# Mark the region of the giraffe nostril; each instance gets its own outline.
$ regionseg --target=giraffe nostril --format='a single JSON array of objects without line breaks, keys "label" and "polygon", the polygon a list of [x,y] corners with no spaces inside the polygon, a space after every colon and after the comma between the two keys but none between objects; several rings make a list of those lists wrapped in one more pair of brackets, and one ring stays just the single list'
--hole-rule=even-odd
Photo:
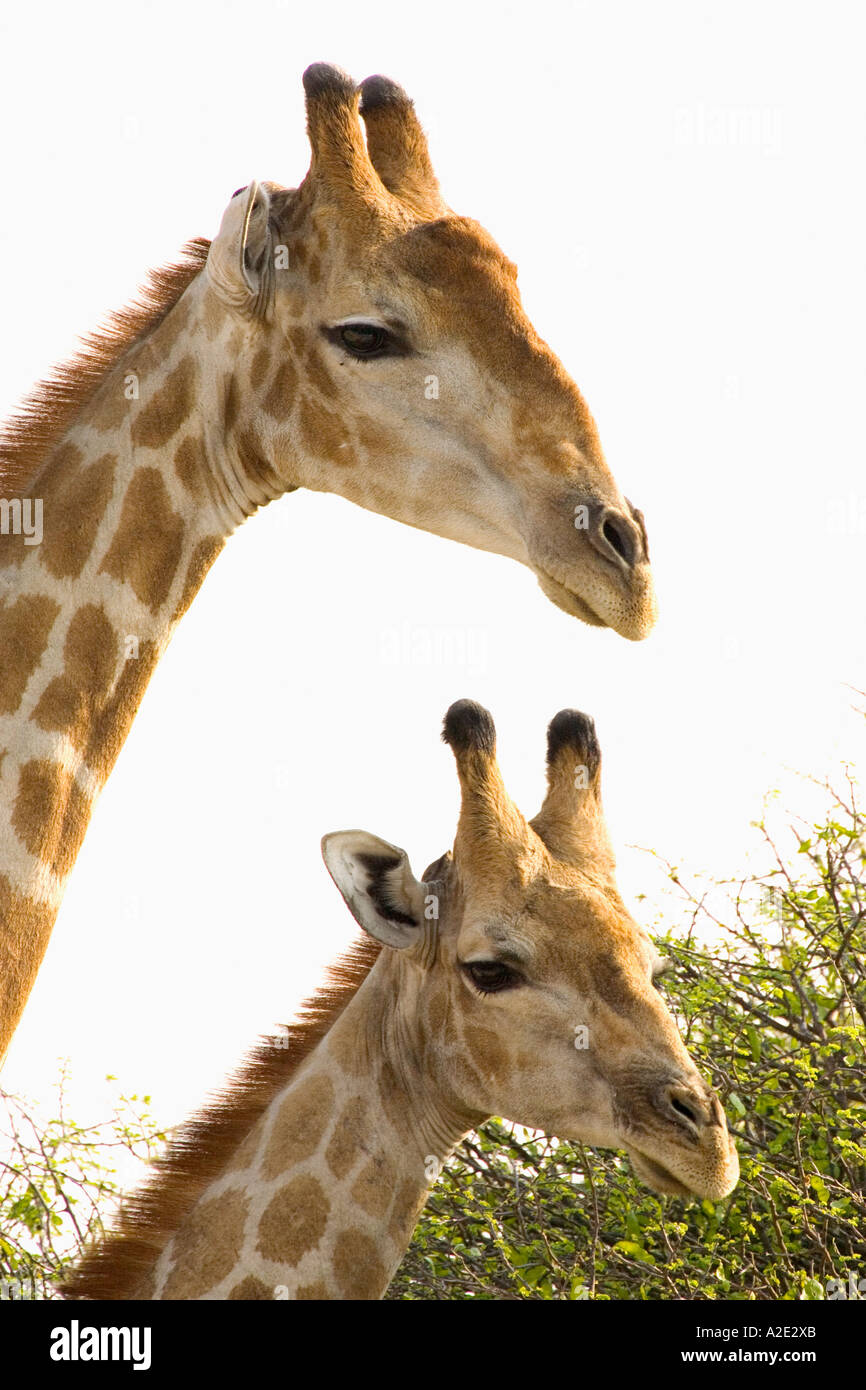
[{"label": "giraffe nostril", "polygon": [[606,518],[602,528],[602,533],[607,541],[616,552],[626,563],[630,563],[630,553],[620,529],[614,523],[610,518]]},{"label": "giraffe nostril", "polygon": [[606,540],[623,560],[628,560],[628,555],[625,542],[610,518],[608,516],[602,528],[602,533]]},{"label": "giraffe nostril", "polygon": [[660,1108],[667,1118],[672,1120],[695,1135],[711,1120],[711,1116],[695,1091],[689,1086],[675,1083],[664,1086],[658,1098]]},{"label": "giraffe nostril", "polygon": [[695,1111],[676,1097],[672,1097],[670,1102],[673,1110],[697,1126],[698,1121],[698,1117]]}]

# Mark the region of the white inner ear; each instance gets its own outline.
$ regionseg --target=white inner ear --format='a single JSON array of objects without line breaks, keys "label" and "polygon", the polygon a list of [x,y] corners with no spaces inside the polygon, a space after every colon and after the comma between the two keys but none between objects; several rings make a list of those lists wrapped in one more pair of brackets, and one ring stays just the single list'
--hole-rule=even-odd
[{"label": "white inner ear", "polygon": [[[327,868],[360,926],[370,935],[393,949],[404,949],[418,941],[423,919],[424,887],[413,876],[405,851],[367,832],[345,831],[326,836],[322,842],[322,851]],[[398,861],[380,875],[363,863],[362,855]],[[402,922],[387,914],[387,907],[413,918],[412,922]]]}]

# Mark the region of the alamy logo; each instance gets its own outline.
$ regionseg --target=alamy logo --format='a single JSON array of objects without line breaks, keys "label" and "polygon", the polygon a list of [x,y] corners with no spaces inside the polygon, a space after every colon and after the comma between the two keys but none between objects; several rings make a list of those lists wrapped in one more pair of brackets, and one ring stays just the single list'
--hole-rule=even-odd
[{"label": "alamy logo", "polygon": [[866,1278],[858,1278],[853,1271],[848,1270],[847,1280],[833,1278],[827,1281],[826,1286],[827,1300],[866,1300]]},{"label": "alamy logo", "polygon": [[151,1365],[151,1339],[152,1331],[150,1327],[81,1327],[77,1319],[73,1319],[68,1327],[55,1327],[51,1333],[50,1358],[57,1361],[132,1361],[134,1370],[148,1370]]},{"label": "alamy logo", "polygon": [[0,1301],[14,1300],[23,1301],[34,1301],[41,1297],[40,1287],[33,1276],[21,1278],[8,1278],[0,1279]]},{"label": "alamy logo", "polygon": [[0,497],[0,534],[5,535],[11,534],[24,536],[24,545],[39,545],[43,537],[43,502],[41,498],[32,499],[28,497],[24,498],[4,499]]}]

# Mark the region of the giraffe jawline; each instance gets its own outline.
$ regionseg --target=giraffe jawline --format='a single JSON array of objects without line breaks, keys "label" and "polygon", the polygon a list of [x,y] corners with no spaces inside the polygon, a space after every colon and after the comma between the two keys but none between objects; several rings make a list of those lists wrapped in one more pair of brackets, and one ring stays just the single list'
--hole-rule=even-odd
[{"label": "giraffe jawline", "polygon": [[547,597],[558,607],[569,615],[593,626],[608,627],[608,623],[603,619],[589,606],[585,600],[563,585],[543,569],[536,567],[536,573],[540,586]]},{"label": "giraffe jawline", "polygon": [[692,1197],[695,1193],[677,1178],[665,1167],[639,1150],[628,1148],[628,1153],[637,1176],[654,1191],[668,1195]]}]

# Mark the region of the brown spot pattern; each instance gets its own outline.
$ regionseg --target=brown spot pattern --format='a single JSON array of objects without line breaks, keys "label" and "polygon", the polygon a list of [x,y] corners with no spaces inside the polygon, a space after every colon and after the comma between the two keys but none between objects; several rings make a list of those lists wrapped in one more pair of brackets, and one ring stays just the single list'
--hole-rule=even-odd
[{"label": "brown spot pattern", "polygon": [[395,1241],[405,1240],[410,1236],[426,1198],[426,1190],[419,1187],[419,1183],[407,1178],[402,1184],[396,1196],[389,1224],[389,1232]]},{"label": "brown spot pattern", "polygon": [[207,291],[203,298],[203,303],[201,319],[208,340],[212,341],[220,335],[226,323],[226,311],[221,301],[209,285]]},{"label": "brown spot pattern", "polygon": [[250,367],[249,382],[251,388],[254,392],[258,392],[264,387],[271,360],[271,350],[267,347],[263,346],[258,349],[253,357]]},{"label": "brown spot pattern", "polygon": [[85,833],[90,813],[90,803],[69,772],[50,760],[31,760],[20,767],[18,788],[10,820],[16,833],[29,852],[51,866],[61,876],[67,874],[77,854]]},{"label": "brown spot pattern", "polygon": [[281,420],[287,418],[294,406],[298,382],[297,371],[291,359],[285,358],[280,364],[262,403],[264,410],[275,419]]},{"label": "brown spot pattern", "polygon": [[4,1055],[34,983],[49,940],[56,914],[53,909],[34,903],[14,890],[7,876],[0,873],[0,920],[3,924],[3,967],[0,971],[0,1058]]},{"label": "brown spot pattern", "polygon": [[371,1216],[377,1218],[383,1218],[390,1205],[397,1173],[396,1167],[392,1161],[383,1155],[378,1155],[371,1158],[359,1175],[352,1188],[352,1196],[360,1208]]},{"label": "brown spot pattern", "polygon": [[386,1060],[381,1067],[379,1075],[379,1094],[384,1112],[398,1133],[405,1134],[408,1124],[408,1109],[406,1091],[400,1083],[396,1073],[390,1063]]},{"label": "brown spot pattern", "polygon": [[199,590],[207,573],[224,546],[224,539],[218,536],[209,536],[198,542],[189,561],[182,591],[173,615],[175,621],[179,620],[185,613]]},{"label": "brown spot pattern", "polygon": [[253,1301],[272,1300],[274,1296],[274,1291],[253,1275],[249,1275],[236,1285],[232,1289],[227,1296],[228,1301]]},{"label": "brown spot pattern", "polygon": [[195,1207],[175,1237],[173,1256],[174,1262],[161,1294],[162,1299],[196,1299],[205,1294],[229,1275],[238,1262],[242,1245],[247,1208],[247,1200],[241,1191],[232,1189]]},{"label": "brown spot pattern", "polygon": [[46,730],[66,733],[77,747],[81,745],[102,697],[106,695],[114,677],[118,656],[118,639],[101,606],[89,604],[81,608],[71,619],[64,647],[65,670],[63,674],[53,679],[43,692],[32,714],[33,721]]},{"label": "brown spot pattern", "polygon": [[135,405],[125,394],[127,382],[127,370],[134,371],[135,357],[131,357],[125,365],[126,370],[110,371],[93,397],[93,408],[90,413],[88,423],[102,434],[112,434],[126,423]]},{"label": "brown spot pattern", "polygon": [[227,433],[232,430],[238,419],[242,403],[241,392],[236,377],[232,376],[229,380],[226,389],[223,420],[224,428]]},{"label": "brown spot pattern", "polygon": [[168,492],[161,474],[154,468],[138,468],[132,477],[124,499],[118,528],[100,567],[100,572],[107,572],[117,580],[129,582],[138,598],[154,612],[158,612],[168,595],[180,559],[184,526],[183,518],[172,511]]},{"label": "brown spot pattern", "polygon": [[438,1039],[444,1025],[448,1004],[447,994],[444,988],[440,987],[431,994],[427,1009],[427,1019],[429,1032]]},{"label": "brown spot pattern", "polygon": [[250,483],[260,485],[267,496],[276,497],[282,493],[294,491],[295,487],[286,485],[277,475],[270,463],[262,456],[259,445],[252,431],[237,431],[234,441],[239,462],[243,471]]},{"label": "brown spot pattern", "polygon": [[330,1293],[325,1283],[320,1281],[314,1283],[303,1285],[298,1288],[296,1296],[296,1300],[301,1301],[325,1301],[330,1300]]},{"label": "brown spot pattern", "polygon": [[112,495],[117,458],[114,453],[107,453],[85,468],[72,467],[62,448],[49,466],[49,470],[39,484],[45,495],[44,537],[39,550],[40,563],[56,578],[73,578],[79,575],[91,554],[101,521]]},{"label": "brown spot pattern", "polygon": [[306,381],[325,398],[333,398],[337,393],[336,383],[327,368],[325,360],[317,347],[313,347],[309,352],[306,363]]},{"label": "brown spot pattern", "polygon": [[334,1099],[333,1083],[325,1074],[303,1079],[285,1099],[276,1117],[262,1164],[262,1174],[268,1180],[277,1177],[314,1153],[322,1137]]},{"label": "brown spot pattern", "polygon": [[346,1299],[366,1300],[378,1298],[384,1290],[386,1279],[386,1272],[374,1241],[367,1235],[356,1228],[350,1228],[339,1235],[335,1243],[333,1261],[334,1273],[341,1291]]},{"label": "brown spot pattern", "polygon": [[46,596],[34,595],[23,595],[8,607],[0,599],[0,713],[11,714],[17,710],[29,680],[41,661],[51,630],[60,610],[59,604]]},{"label": "brown spot pattern", "polygon": [[319,1243],[326,1228],[329,1209],[328,1199],[321,1185],[315,1177],[304,1174],[295,1178],[275,1195],[262,1215],[259,1225],[257,1250],[266,1258],[278,1263],[295,1266],[305,1254]]},{"label": "brown spot pattern", "polygon": [[130,658],[124,664],[112,694],[93,723],[85,752],[85,758],[93,771],[105,781],[113,766],[133,721],[145,689],[157,663],[159,652],[155,644],[149,639],[140,643],[138,659]]},{"label": "brown spot pattern", "polygon": [[153,449],[162,448],[171,440],[190,413],[194,402],[195,370],[192,357],[185,357],[169,374],[147,403],[138,413],[131,427],[131,438],[134,445]]},{"label": "brown spot pattern", "polygon": [[48,456],[44,468],[37,478],[41,486],[45,483],[56,483],[59,479],[73,477],[84,461],[84,454],[78,446],[68,441],[64,441],[56,446]]},{"label": "brown spot pattern", "polygon": [[226,1171],[231,1172],[245,1171],[255,1160],[261,1140],[264,1124],[263,1118],[254,1125],[254,1127],[238,1147],[227,1166]]},{"label": "brown spot pattern", "polygon": [[367,1127],[367,1103],[363,1098],[357,1097],[349,1101],[339,1117],[325,1154],[328,1165],[337,1178],[343,1178],[352,1166],[358,1153],[363,1136]]},{"label": "brown spot pattern", "polygon": [[148,346],[155,347],[162,358],[167,358],[173,345],[189,325],[193,300],[185,292],[149,339]]},{"label": "brown spot pattern", "polygon": [[465,1031],[465,1040],[475,1064],[485,1078],[501,1078],[507,1071],[510,1065],[508,1049],[493,1031],[475,1026],[468,1026]]},{"label": "brown spot pattern", "polygon": [[375,421],[367,416],[359,416],[354,422],[360,447],[368,454],[379,460],[385,460],[394,454],[395,448],[395,442],[392,436]]},{"label": "brown spot pattern", "polygon": [[192,434],[186,436],[177,447],[174,456],[174,466],[176,474],[187,491],[196,499],[201,499],[206,493],[205,483],[206,459],[203,440],[199,434]]},{"label": "brown spot pattern", "polygon": [[353,454],[349,448],[344,448],[350,441],[345,425],[338,415],[305,394],[301,399],[299,413],[299,423],[303,443],[310,453],[318,457],[326,457],[332,462],[353,462]]}]

